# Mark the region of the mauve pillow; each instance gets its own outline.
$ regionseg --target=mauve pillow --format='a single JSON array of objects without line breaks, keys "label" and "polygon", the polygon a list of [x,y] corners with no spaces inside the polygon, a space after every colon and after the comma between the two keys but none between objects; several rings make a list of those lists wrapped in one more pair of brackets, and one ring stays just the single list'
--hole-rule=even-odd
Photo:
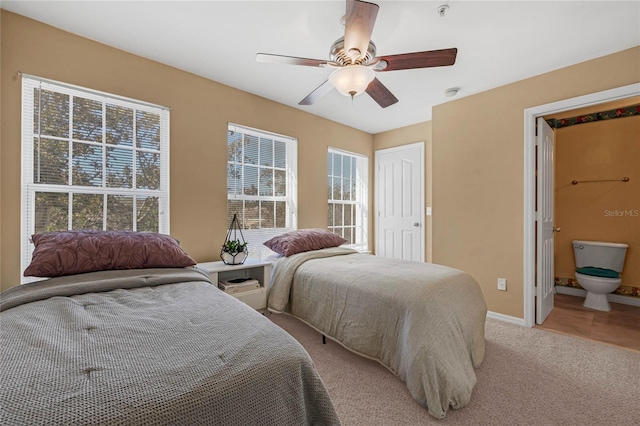
[{"label": "mauve pillow", "polygon": [[148,232],[83,230],[75,231],[64,231],[36,234],[31,237],[35,247],[31,263],[24,272],[24,276],[53,277],[105,270],[169,267],[187,267],[197,264],[179,245],[178,241],[169,235]]},{"label": "mauve pillow", "polygon": [[284,256],[289,256],[303,252],[339,246],[347,242],[347,240],[327,230],[319,229],[300,229],[277,236],[264,243],[265,246],[277,253]]}]

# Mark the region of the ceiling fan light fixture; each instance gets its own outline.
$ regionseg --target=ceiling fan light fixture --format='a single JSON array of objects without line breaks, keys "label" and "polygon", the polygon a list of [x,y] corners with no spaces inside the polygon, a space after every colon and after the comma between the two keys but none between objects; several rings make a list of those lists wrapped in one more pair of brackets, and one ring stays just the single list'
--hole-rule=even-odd
[{"label": "ceiling fan light fixture", "polygon": [[329,80],[342,95],[351,97],[352,98],[364,92],[371,82],[375,77],[375,72],[371,69],[367,67],[359,65],[349,65],[336,70],[329,76]]},{"label": "ceiling fan light fixture", "polygon": [[[393,94],[380,80],[375,77],[375,73],[380,72],[450,66],[455,64],[458,48],[451,48],[390,55],[378,57],[376,47],[371,39],[379,7],[370,0],[346,0],[346,13],[342,20],[344,27],[344,36],[338,38],[331,46],[329,53],[329,61],[299,57],[260,53],[256,57],[257,62],[264,62],[336,69],[329,78],[300,101],[298,105],[311,105],[336,88],[340,94],[353,98],[365,92],[382,108],[386,108],[399,102]],[[444,16],[449,6],[443,3],[438,9],[439,15]],[[447,96],[454,96],[456,92],[449,92]],[[447,4],[450,0],[444,0]]]}]

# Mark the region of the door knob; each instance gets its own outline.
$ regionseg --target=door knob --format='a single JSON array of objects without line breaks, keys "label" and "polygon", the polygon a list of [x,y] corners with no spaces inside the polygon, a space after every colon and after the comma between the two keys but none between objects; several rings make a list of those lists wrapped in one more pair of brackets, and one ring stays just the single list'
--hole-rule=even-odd
[{"label": "door knob", "polygon": [[561,230],[561,228],[559,228],[553,227],[553,232],[560,232]]},{"label": "door knob", "polygon": [[420,225],[420,224],[421,223],[417,222],[412,226],[417,227],[421,226]]}]

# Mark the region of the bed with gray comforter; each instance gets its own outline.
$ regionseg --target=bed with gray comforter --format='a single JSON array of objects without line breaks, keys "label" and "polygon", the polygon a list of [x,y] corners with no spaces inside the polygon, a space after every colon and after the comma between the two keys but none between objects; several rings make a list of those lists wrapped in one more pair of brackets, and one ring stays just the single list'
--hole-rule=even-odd
[{"label": "bed with gray comforter", "polygon": [[487,308],[479,285],[470,275],[449,267],[426,263],[405,261],[358,253],[353,250],[339,247],[300,253],[278,260],[274,268],[268,306],[271,312],[288,312],[355,352],[378,361],[399,377],[407,386],[412,396],[436,418],[443,418],[450,407],[459,408],[468,404],[476,381],[475,369],[481,364],[485,352],[484,329]]},{"label": "bed with gray comforter", "polygon": [[231,425],[336,425],[339,420],[325,388],[308,354],[293,338],[262,315],[213,286],[207,276],[193,268],[93,272],[14,287],[0,294],[0,360],[0,425],[165,425],[170,424]]}]

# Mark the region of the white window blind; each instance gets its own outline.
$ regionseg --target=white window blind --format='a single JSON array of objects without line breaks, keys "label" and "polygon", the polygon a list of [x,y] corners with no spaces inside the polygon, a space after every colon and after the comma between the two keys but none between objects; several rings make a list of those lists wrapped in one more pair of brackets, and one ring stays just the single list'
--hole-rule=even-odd
[{"label": "white window blind", "polygon": [[244,236],[248,243],[249,256],[257,258],[263,258],[272,252],[263,245],[266,240],[297,228],[297,139],[229,123],[227,137],[228,157],[227,192],[228,196],[227,207],[228,227],[235,213],[241,224]]},{"label": "white window blind", "polygon": [[368,226],[368,157],[336,149],[328,148],[328,225],[330,230],[346,239],[348,245],[362,251],[368,250],[368,240],[367,236]]},{"label": "white window blind", "polygon": [[[31,234],[72,229],[127,230],[169,233],[169,112],[167,108],[117,96],[30,76],[22,75],[22,271],[29,264],[33,250]],[[32,281],[26,277],[23,282]]]}]

